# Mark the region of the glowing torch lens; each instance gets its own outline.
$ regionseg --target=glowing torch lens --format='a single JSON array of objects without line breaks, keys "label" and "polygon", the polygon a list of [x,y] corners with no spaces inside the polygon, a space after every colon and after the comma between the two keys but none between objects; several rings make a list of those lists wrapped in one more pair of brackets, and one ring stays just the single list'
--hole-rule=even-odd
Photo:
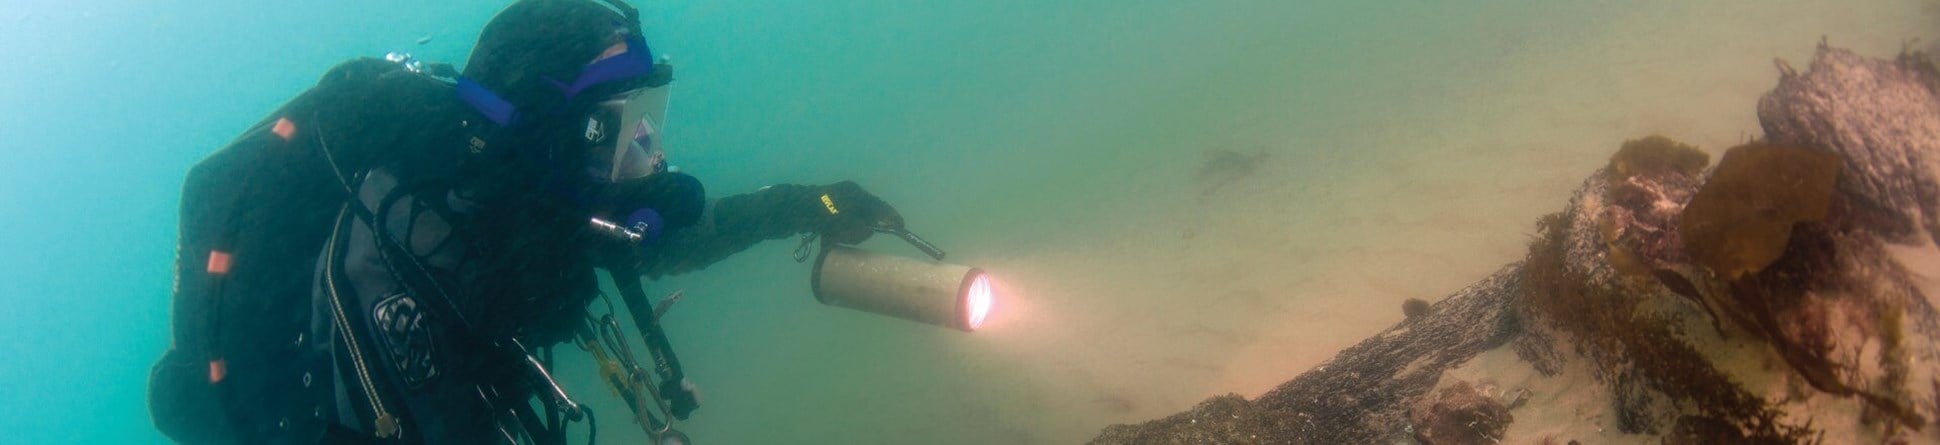
[{"label": "glowing torch lens", "polygon": [[848,246],[834,246],[825,249],[816,264],[811,286],[818,302],[965,331],[974,331],[984,323],[994,303],[995,290],[992,282],[981,269],[875,253]]},{"label": "glowing torch lens", "polygon": [[991,308],[994,299],[992,287],[988,276],[978,272],[966,290],[965,301],[966,306],[965,325],[971,330],[978,329],[983,323]]}]

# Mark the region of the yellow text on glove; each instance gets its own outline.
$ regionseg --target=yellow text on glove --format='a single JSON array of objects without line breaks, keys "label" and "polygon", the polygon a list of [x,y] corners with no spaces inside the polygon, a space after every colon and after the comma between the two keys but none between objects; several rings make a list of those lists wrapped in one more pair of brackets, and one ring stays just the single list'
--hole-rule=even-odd
[{"label": "yellow text on glove", "polygon": [[820,198],[828,212],[832,215],[839,214],[839,212],[832,199],[829,195],[823,194]]}]

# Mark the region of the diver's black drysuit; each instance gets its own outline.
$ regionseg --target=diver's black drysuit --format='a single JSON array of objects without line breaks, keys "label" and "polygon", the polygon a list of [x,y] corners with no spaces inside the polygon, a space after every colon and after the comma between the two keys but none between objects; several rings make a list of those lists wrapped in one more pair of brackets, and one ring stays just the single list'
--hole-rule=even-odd
[{"label": "diver's black drysuit", "polygon": [[[668,171],[610,184],[589,178],[584,148],[589,108],[612,90],[561,96],[554,80],[571,78],[611,46],[622,16],[585,0],[520,0],[489,24],[457,84],[387,60],[361,59],[339,65],[308,91],[193,168],[185,181],[171,347],[151,373],[150,405],[157,427],[171,438],[190,443],[313,443],[380,442],[468,444],[501,442],[497,416],[506,404],[526,404],[532,395],[512,381],[521,364],[510,343],[537,349],[569,340],[584,325],[586,305],[599,293],[595,269],[614,265],[650,278],[700,269],[763,240],[813,232],[834,243],[860,242],[876,226],[901,227],[895,210],[851,182],[822,186],[781,185],[710,201],[694,177]],[[653,209],[663,220],[661,236],[641,245],[618,245],[587,230],[591,216],[620,221],[637,209]],[[526,119],[507,122],[460,92],[471,79],[514,105]]]},{"label": "diver's black drysuit", "polygon": [[[362,106],[328,107],[300,126],[316,129],[320,147],[331,152],[379,153],[366,170],[341,172],[358,199],[341,207],[326,245],[318,257],[310,327],[299,337],[329,341],[296,342],[300,349],[287,372],[293,388],[286,412],[310,413],[312,418],[278,422],[302,438],[304,431],[330,434],[329,440],[392,436],[413,442],[467,444],[498,442],[494,403],[526,403],[526,394],[489,394],[520,386],[508,383],[520,362],[493,346],[511,338],[535,348],[567,341],[584,320],[584,308],[599,291],[594,271],[600,261],[625,261],[648,278],[697,270],[762,241],[808,232],[838,230],[819,198],[826,193],[851,204],[858,216],[894,211],[850,182],[826,186],[776,185],[751,193],[707,201],[694,178],[674,172],[618,184],[560,189],[534,177],[558,178],[542,168],[474,169],[464,157],[481,117],[449,95],[449,87],[405,72],[379,82]],[[605,216],[642,206],[664,213],[669,227],[661,239],[629,252],[585,231],[587,216]]]}]

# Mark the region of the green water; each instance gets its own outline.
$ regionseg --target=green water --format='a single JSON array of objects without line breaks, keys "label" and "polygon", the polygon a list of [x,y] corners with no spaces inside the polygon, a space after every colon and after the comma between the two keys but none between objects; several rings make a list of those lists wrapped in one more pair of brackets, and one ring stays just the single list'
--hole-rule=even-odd
[{"label": "green water", "polygon": [[[720,197],[770,184],[856,180],[897,206],[915,229],[963,262],[990,268],[1007,291],[986,331],[968,335],[821,306],[808,294],[808,268],[789,259],[790,241],[765,244],[701,272],[653,284],[652,292],[687,291],[667,323],[690,375],[705,391],[705,406],[683,427],[700,443],[1073,443],[1112,423],[1158,418],[1219,392],[1259,393],[1398,319],[1401,299],[1437,297],[1519,256],[1531,220],[1561,206],[1570,189],[1624,138],[1661,131],[1717,149],[1757,130],[1750,106],[1772,77],[1770,58],[1802,59],[1821,35],[1878,56],[1890,55],[1902,40],[1938,31],[1932,1],[1806,2],[1402,1],[951,1],[660,1],[642,4],[649,42],[679,66],[671,111],[670,158]],[[150,443],[164,440],[149,425],[144,401],[146,369],[165,347],[178,192],[185,169],[344,59],[403,50],[427,59],[462,62],[479,29],[504,2],[10,1],[0,15],[0,252],[0,431],[3,443]],[[603,412],[602,443],[630,443],[642,435],[617,414],[624,411],[574,355],[559,370],[575,394]],[[1195,171],[1219,151],[1268,154],[1251,171],[1211,190]],[[869,248],[915,256],[892,241],[875,240]]]}]

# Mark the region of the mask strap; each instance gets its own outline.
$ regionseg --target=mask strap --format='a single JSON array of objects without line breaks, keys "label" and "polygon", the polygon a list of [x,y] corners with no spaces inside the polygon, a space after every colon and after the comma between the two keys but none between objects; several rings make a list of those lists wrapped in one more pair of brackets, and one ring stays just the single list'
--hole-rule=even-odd
[{"label": "mask strap", "polygon": [[517,111],[515,106],[469,78],[460,77],[455,86],[457,96],[492,121],[500,126],[509,126],[517,118]]},{"label": "mask strap", "polygon": [[641,27],[638,10],[625,3],[623,0],[604,0],[604,2],[621,12],[627,22],[626,24],[631,35],[637,36],[641,34]]},{"label": "mask strap", "polygon": [[627,47],[626,52],[591,64],[569,85],[554,79],[545,79],[563,92],[569,102],[578,94],[594,86],[615,81],[651,76],[654,72],[655,67],[650,49],[639,35],[628,35],[625,40]]}]

